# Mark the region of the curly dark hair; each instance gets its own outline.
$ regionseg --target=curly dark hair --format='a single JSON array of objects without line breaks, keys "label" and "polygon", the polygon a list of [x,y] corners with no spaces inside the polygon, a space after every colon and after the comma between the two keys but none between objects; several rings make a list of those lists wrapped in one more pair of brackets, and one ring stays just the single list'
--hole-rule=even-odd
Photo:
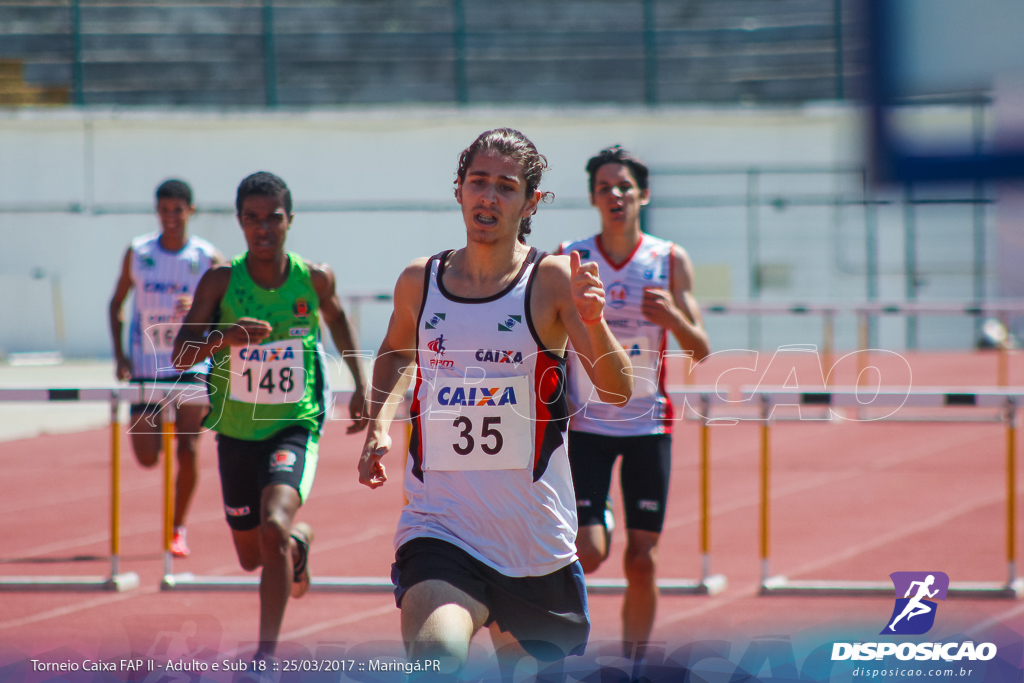
[{"label": "curly dark hair", "polygon": [[[465,180],[468,169],[477,154],[492,152],[511,159],[520,165],[522,175],[526,183],[526,196],[529,197],[539,187],[543,173],[549,168],[546,158],[539,153],[535,145],[520,131],[509,128],[501,128],[484,132],[467,148],[460,155],[455,184],[457,193],[458,185]],[[518,240],[524,244],[526,235],[531,233],[531,217],[527,216],[521,219],[518,232]],[[540,201],[548,202],[553,199],[554,193],[544,191]]]},{"label": "curly dark hair", "polygon": [[586,168],[589,178],[589,190],[592,195],[595,188],[595,174],[601,166],[612,163],[624,165],[629,169],[640,190],[647,190],[649,171],[647,166],[636,156],[626,150],[620,145],[615,145],[601,151],[587,162]]}]

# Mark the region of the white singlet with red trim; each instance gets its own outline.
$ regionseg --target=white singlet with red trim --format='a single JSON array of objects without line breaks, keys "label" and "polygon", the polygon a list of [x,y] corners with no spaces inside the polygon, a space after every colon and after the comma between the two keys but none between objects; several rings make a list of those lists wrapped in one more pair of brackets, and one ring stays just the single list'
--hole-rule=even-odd
[{"label": "white singlet with red trim", "polygon": [[[204,273],[210,268],[215,249],[207,240],[191,235],[182,249],[176,252],[166,251],[159,243],[160,233],[155,233],[135,238],[131,245],[130,273],[133,284],[133,311],[129,334],[133,379],[154,379],[179,375],[171,359],[173,342],[184,316],[175,314],[176,300],[183,295],[193,298],[199,281]],[[200,364],[191,370],[205,372],[205,364]]]},{"label": "white singlet with red trim", "polygon": [[606,295],[605,318],[612,331],[629,356],[633,368],[634,384],[632,396],[625,406],[619,407],[601,402],[577,355],[569,351],[569,396],[572,415],[570,429],[609,436],[634,436],[672,432],[672,405],[665,392],[663,360],[667,342],[667,330],[646,320],[640,310],[645,287],[671,290],[672,243],[643,233],[641,241],[624,263],[614,264],[601,249],[600,241],[596,235],[580,241],[563,243],[558,251],[564,254],[579,250],[582,263],[596,262]]},{"label": "white singlet with red trim", "polygon": [[426,266],[425,294],[417,326],[417,370],[411,414],[413,428],[405,478],[406,505],[401,514],[395,538],[395,549],[413,538],[426,537],[448,541],[498,571],[510,577],[543,576],[571,564],[576,558],[576,506],[565,442],[568,419],[564,360],[543,348],[533,327],[528,304],[536,267],[542,257],[532,248],[514,282],[495,296],[472,300],[452,295],[443,286],[444,265],[452,252],[433,257]]}]

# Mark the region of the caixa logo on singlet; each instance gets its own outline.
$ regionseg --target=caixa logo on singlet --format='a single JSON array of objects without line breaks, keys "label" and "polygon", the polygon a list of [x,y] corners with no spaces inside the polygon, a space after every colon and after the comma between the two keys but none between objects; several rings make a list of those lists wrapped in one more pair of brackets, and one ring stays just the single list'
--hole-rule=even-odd
[{"label": "caixa logo on singlet", "polygon": [[475,355],[476,360],[480,362],[509,363],[517,365],[523,362],[523,355],[521,351],[511,350],[500,350],[478,349]]},{"label": "caixa logo on singlet", "polygon": [[146,293],[170,294],[183,294],[189,292],[188,283],[183,283],[146,282],[143,288]]},{"label": "caixa logo on singlet", "polygon": [[273,361],[295,359],[295,354],[290,345],[282,349],[280,348],[241,347],[238,355],[239,359],[246,362],[250,361],[269,362]]},{"label": "caixa logo on singlet", "polygon": [[468,388],[444,386],[437,394],[437,403],[444,406],[490,406],[517,405],[517,400],[513,386],[499,387],[472,387]]}]

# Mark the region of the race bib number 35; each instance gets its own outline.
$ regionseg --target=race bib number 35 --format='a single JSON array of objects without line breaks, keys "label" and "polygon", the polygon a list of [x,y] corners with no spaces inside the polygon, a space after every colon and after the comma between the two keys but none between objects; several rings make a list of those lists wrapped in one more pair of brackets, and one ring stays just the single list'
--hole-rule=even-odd
[{"label": "race bib number 35", "polygon": [[438,380],[434,385],[428,409],[424,415],[425,442],[427,446],[423,464],[424,470],[455,471],[526,469],[532,464],[534,423],[530,420],[530,403],[529,378],[525,376],[481,380],[478,384],[468,385],[460,378]]},{"label": "race bib number 35", "polygon": [[305,394],[306,379],[302,344],[295,339],[254,346],[231,347],[230,366],[231,377],[230,398],[237,401],[261,404],[282,404],[299,402]]}]

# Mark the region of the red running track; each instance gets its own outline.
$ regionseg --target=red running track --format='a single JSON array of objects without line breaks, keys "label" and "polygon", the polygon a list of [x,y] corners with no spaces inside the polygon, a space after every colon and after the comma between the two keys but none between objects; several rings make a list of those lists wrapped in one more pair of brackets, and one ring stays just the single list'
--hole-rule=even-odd
[{"label": "red running track", "polygon": [[[836,421],[828,423],[779,422],[772,427],[772,570],[795,579],[849,579],[883,581],[894,571],[944,571],[954,580],[1005,581],[1005,431],[1000,425]],[[5,672],[4,665],[27,657],[47,661],[73,657],[101,658],[166,651],[169,642],[186,642],[189,650],[213,658],[251,652],[257,621],[256,593],[183,593],[158,590],[163,567],[160,545],[161,473],[137,467],[126,447],[122,467],[122,569],[140,574],[141,587],[126,593],[0,593],[0,680],[49,681],[53,674]],[[697,640],[724,639],[740,652],[752,641],[781,635],[801,652],[839,632],[850,641],[874,640],[892,611],[893,598],[759,597],[758,465],[760,429],[754,423],[712,428],[711,519],[712,571],[728,576],[729,588],[719,596],[662,596],[653,639],[668,650]],[[0,512],[7,522],[0,575],[106,574],[108,567],[109,434],[101,430],[44,437],[1,444],[0,461],[5,483]],[[393,479],[376,492],[358,485],[355,464],[362,437],[348,437],[339,423],[331,425],[322,442],[320,465],[311,498],[300,514],[318,533],[311,557],[313,576],[387,576],[392,558],[391,540],[402,501],[400,460],[393,456],[386,461]],[[390,595],[311,594],[290,602],[284,623],[282,655],[347,652],[347,656],[400,657],[399,614]],[[660,554],[660,576],[694,578],[699,575],[698,425],[683,420],[675,436],[672,490]],[[193,557],[175,562],[175,570],[205,575],[241,576],[221,510],[214,441],[208,434],[201,440],[201,479],[188,526]],[[993,633],[1017,643],[1024,633],[1024,602],[952,599],[942,604],[929,640],[969,633],[977,642]],[[990,355],[915,357],[915,385],[994,385],[995,361]],[[591,596],[594,652],[604,651],[618,637],[620,596]],[[612,556],[595,576],[620,577],[624,531],[615,530]],[[473,641],[485,653],[490,647],[486,633]],[[1011,366],[1017,385],[1023,379],[1016,359]],[[1024,496],[1018,495],[1017,510],[1024,509]],[[1018,523],[1017,548],[1024,539]],[[99,560],[66,560],[97,555]]]}]

